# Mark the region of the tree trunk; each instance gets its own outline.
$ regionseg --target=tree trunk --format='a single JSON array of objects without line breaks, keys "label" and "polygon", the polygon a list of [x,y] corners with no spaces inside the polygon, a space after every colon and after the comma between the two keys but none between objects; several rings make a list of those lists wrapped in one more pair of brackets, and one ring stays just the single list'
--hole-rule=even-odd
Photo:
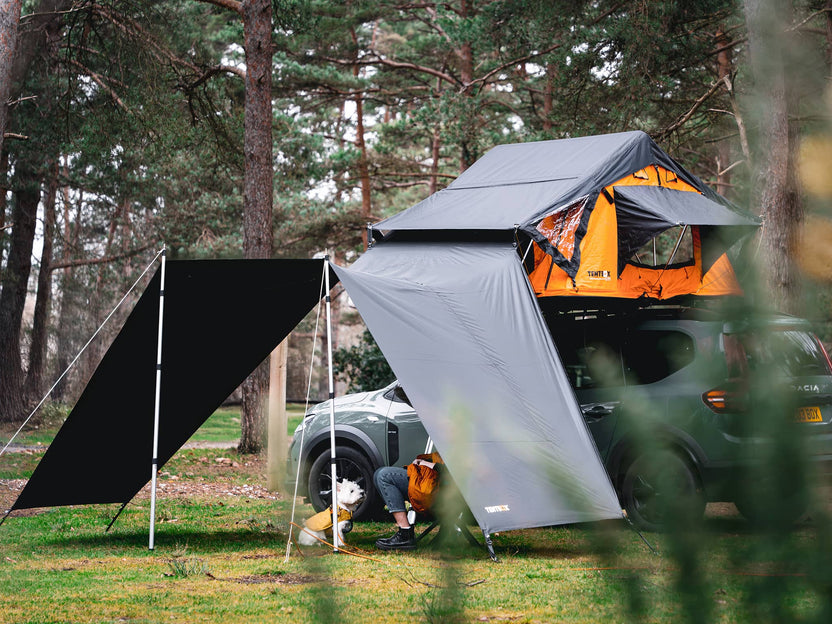
[{"label": "tree trunk", "polygon": [[440,123],[435,123],[434,125],[431,144],[431,162],[429,186],[429,192],[431,195],[437,192],[438,188],[438,180],[440,156],[441,140]]},{"label": "tree trunk", "polygon": [[12,92],[12,72],[13,62],[17,47],[18,33],[22,0],[5,0],[0,7],[0,153],[3,153],[4,135],[6,130],[8,115],[8,107],[7,103]]},{"label": "tree trunk", "polygon": [[42,398],[43,390],[44,365],[46,359],[47,331],[51,298],[51,268],[55,220],[55,209],[58,179],[57,168],[51,167],[52,172],[44,202],[44,221],[43,244],[38,278],[37,297],[35,306],[29,353],[29,362],[25,384],[25,395],[31,402],[37,402]]},{"label": "tree trunk", "polygon": [[[79,300],[79,286],[76,279],[74,266],[66,266],[62,271],[59,288],[61,295],[57,335],[56,366],[59,375],[65,371],[75,354],[77,346],[76,335],[82,304]],[[70,218],[72,203],[69,188],[62,188],[63,218],[64,226],[62,239],[63,243],[63,257],[68,259],[72,257],[72,251],[78,247],[78,239],[80,232],[80,210],[83,199],[83,192],[78,199],[78,213],[74,221]],[[52,398],[57,401],[66,399],[69,394],[71,385],[69,377],[64,377],[58,384],[53,392]]]},{"label": "tree trunk", "polygon": [[550,62],[546,67],[546,79],[544,95],[543,110],[543,130],[547,133],[551,131],[553,127],[552,120],[552,113],[554,106],[554,93],[555,81],[558,69],[556,65]]},{"label": "tree trunk", "polygon": [[[716,168],[717,169],[716,190],[719,194],[727,197],[730,191],[731,172],[729,168],[732,158],[731,142],[723,140],[718,144]],[[732,51],[728,46],[730,39],[721,29],[715,34],[715,46],[720,50],[717,54],[717,73],[720,80],[730,79],[733,67]]]},{"label": "tree trunk", "polygon": [[[2,258],[5,247],[6,231],[6,214],[7,202],[6,200],[8,188],[7,176],[8,170],[8,152],[4,150],[0,150],[0,258]],[[0,276],[2,276],[2,271],[0,271]]]},{"label": "tree trunk", "polygon": [[784,50],[786,27],[790,22],[791,5],[783,10],[778,3],[767,0],[744,0],[748,33],[749,57],[754,76],[761,115],[754,198],[763,217],[762,246],[765,255],[762,259],[764,287],[768,299],[783,311],[797,313],[800,307],[800,288],[797,271],[793,261],[799,248],[799,234],[803,219],[803,210],[796,181],[795,160],[795,132],[790,123],[789,114],[790,110]]},{"label": "tree trunk", "polygon": [[[245,158],[243,246],[245,258],[271,258],[273,243],[272,216],[273,189],[271,77],[272,51],[271,37],[272,21],[272,0],[244,0],[243,5],[244,42],[246,61],[244,143]],[[265,439],[265,407],[268,366],[266,361],[243,383],[242,393],[240,453],[257,453],[262,450]]]},{"label": "tree trunk", "polygon": [[[355,98],[357,123],[356,128],[356,146],[359,150],[358,175],[360,183],[362,202],[361,216],[365,223],[369,222],[372,213],[371,194],[371,189],[367,149],[366,147],[363,108],[364,101],[362,93],[358,93]],[[355,29],[351,27],[351,35],[357,55],[359,48],[358,38]],[[365,249],[368,243],[368,236],[367,229],[362,230],[362,239]],[[360,74],[360,66],[356,64],[353,68],[353,74],[357,79]]]},{"label": "tree trunk", "polygon": [[827,0],[825,5],[826,27],[825,31],[826,33],[826,53],[827,71],[832,70],[832,0]]},{"label": "tree trunk", "polygon": [[20,343],[21,328],[29,278],[38,204],[40,197],[38,180],[25,163],[17,163],[16,179],[18,187],[15,192],[12,217],[13,225],[9,255],[2,282],[3,286],[0,296],[0,389],[0,422],[19,422],[25,418],[26,404],[23,394],[23,373],[21,364]]}]

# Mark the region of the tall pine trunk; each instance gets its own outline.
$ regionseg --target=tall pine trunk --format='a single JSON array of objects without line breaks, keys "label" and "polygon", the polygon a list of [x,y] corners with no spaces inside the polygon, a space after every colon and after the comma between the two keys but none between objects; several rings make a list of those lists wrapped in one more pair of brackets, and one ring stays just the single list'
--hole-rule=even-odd
[{"label": "tall pine trunk", "polygon": [[[272,54],[271,34],[272,24],[272,0],[244,0],[243,7],[244,42],[246,60],[244,142],[245,159],[244,202],[244,254],[246,258],[271,258],[273,244],[272,213],[273,191],[271,76]],[[243,453],[256,453],[262,450],[265,438],[265,406],[268,377],[268,362],[262,364],[242,384],[241,435],[239,450]]]},{"label": "tall pine trunk", "polygon": [[762,260],[764,287],[774,305],[785,312],[798,313],[800,308],[800,284],[794,260],[799,248],[799,237],[804,215],[796,178],[796,130],[790,118],[789,84],[786,71],[785,46],[787,27],[791,23],[792,8],[771,0],[745,0],[745,8],[749,48],[749,57],[755,81],[759,115],[759,131],[753,199],[752,210],[758,209],[764,222],[761,234],[764,256]]},{"label": "tall pine trunk", "polygon": [[17,187],[14,194],[11,242],[7,264],[3,276],[0,298],[0,391],[0,422],[20,422],[25,418],[27,405],[23,392],[23,374],[20,350],[22,318],[27,294],[27,287],[31,269],[31,261],[38,205],[40,198],[39,180],[25,162],[17,162],[15,179]]},{"label": "tall pine trunk", "polygon": [[0,153],[3,153],[4,134],[7,129],[8,109],[7,103],[12,90],[12,72],[14,57],[17,49],[18,33],[18,26],[20,19],[22,0],[4,0],[0,5]]},{"label": "tall pine trunk", "polygon": [[[717,171],[716,190],[719,194],[728,197],[731,190],[731,167],[732,154],[731,143],[725,139],[718,144],[716,167]],[[717,75],[720,80],[730,80],[733,69],[732,49],[729,47],[730,39],[721,28],[715,35],[715,43],[717,50]]]},{"label": "tall pine trunk", "polygon": [[[359,152],[358,167],[358,176],[360,183],[362,203],[361,214],[364,223],[370,222],[372,210],[371,195],[371,184],[369,170],[368,155],[365,137],[364,114],[364,95],[359,91],[355,97],[356,113],[356,139],[355,144]],[[355,28],[351,27],[350,32],[355,47],[356,61],[359,48],[358,38]],[[366,228],[362,232],[362,238],[365,249],[368,243],[368,234]],[[353,74],[355,78],[360,78],[360,67],[357,63],[353,68]]]},{"label": "tall pine trunk", "polygon": [[44,220],[43,245],[37,283],[37,294],[29,352],[29,361],[25,384],[25,395],[32,403],[40,400],[43,394],[43,383],[47,346],[47,332],[51,299],[51,268],[55,220],[55,209],[58,181],[56,167],[50,167],[51,175],[44,200]]}]

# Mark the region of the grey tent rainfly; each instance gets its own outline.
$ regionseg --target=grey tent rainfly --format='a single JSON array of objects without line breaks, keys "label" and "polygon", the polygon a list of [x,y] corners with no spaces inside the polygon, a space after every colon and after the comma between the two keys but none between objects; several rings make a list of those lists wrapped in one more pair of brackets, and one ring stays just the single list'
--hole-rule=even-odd
[{"label": "grey tent rainfly", "polygon": [[349,269],[334,268],[397,375],[486,537],[496,531],[553,525],[621,517],[621,509],[543,319],[514,246],[503,243],[480,244],[406,243],[373,248]]},{"label": "grey tent rainfly", "polygon": [[[333,267],[407,392],[485,536],[497,531],[622,517],[620,505],[597,452],[537,304],[542,296],[587,296],[666,299],[681,295],[728,295],[742,292],[724,250],[759,223],[720,197],[661,150],[645,133],[629,133],[500,146],[491,150],[448,187],[398,215],[371,226],[372,247],[350,268]],[[159,461],[162,466],[214,410],[319,300],[323,260],[169,262],[166,290]],[[12,509],[42,506],[129,501],[147,482],[152,429],[158,275],[151,283]],[[667,258],[645,262],[639,248],[670,232],[678,240]]]}]

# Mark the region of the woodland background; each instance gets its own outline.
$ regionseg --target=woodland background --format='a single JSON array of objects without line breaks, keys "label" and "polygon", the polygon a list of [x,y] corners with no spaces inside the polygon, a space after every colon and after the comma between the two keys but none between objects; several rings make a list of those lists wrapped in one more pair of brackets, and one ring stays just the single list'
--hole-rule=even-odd
[{"label": "woodland background", "polygon": [[[821,321],[822,332],[831,315],[827,284],[832,278],[832,226],[827,219],[832,194],[829,79],[832,74],[832,0],[454,0],[446,2],[378,0],[3,0],[0,14],[0,422],[21,422],[163,245],[171,258],[308,257],[328,249],[339,262],[349,262],[364,249],[365,224],[401,210],[440,189],[495,144],[641,129],[724,196],[765,219],[753,256],[768,304]],[[73,403],[130,307],[129,303],[53,392],[54,401]],[[243,384],[243,450],[257,450],[262,441],[262,372]],[[313,324],[305,322],[290,339],[289,398],[304,397]]]}]

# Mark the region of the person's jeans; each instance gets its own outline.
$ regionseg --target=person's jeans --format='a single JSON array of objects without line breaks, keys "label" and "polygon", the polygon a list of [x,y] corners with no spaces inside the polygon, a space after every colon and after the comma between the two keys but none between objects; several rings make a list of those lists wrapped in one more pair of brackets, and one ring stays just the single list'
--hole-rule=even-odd
[{"label": "person's jeans", "polygon": [[376,489],[380,494],[390,513],[405,511],[405,500],[407,496],[408,488],[408,480],[407,469],[400,467],[380,467],[374,474],[373,478]]}]

